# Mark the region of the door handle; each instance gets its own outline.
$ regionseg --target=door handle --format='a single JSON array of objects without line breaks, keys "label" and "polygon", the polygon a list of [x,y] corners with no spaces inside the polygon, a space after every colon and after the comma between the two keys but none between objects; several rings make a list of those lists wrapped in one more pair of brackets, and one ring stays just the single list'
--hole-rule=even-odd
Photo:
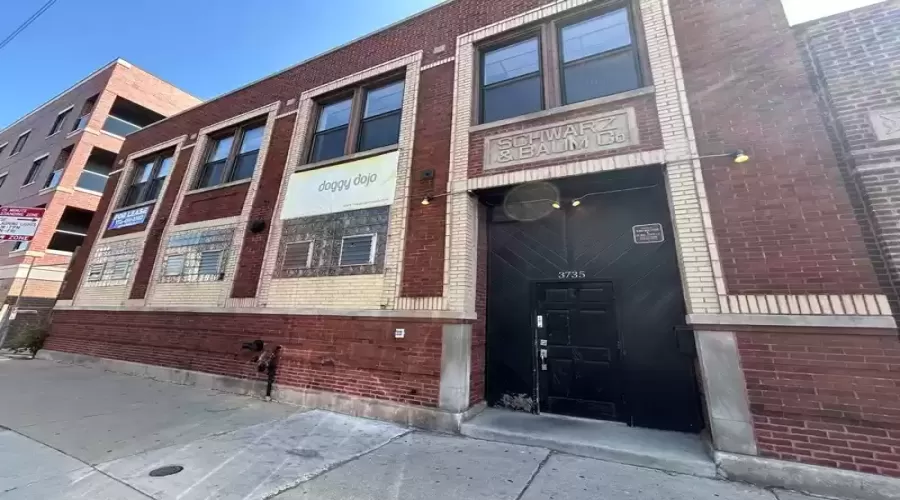
[{"label": "door handle", "polygon": [[539,355],[541,363],[541,370],[546,372],[547,368],[547,364],[548,350],[543,348],[539,350]]}]

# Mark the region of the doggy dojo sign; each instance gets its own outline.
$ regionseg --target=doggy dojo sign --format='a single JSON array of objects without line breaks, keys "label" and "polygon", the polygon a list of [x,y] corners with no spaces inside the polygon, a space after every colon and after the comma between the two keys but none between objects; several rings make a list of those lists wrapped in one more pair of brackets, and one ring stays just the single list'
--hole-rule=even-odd
[{"label": "doggy dojo sign", "polygon": [[395,191],[397,168],[399,153],[394,152],[328,167],[294,173],[290,178],[287,193],[281,215],[281,220],[389,205],[393,203]]}]

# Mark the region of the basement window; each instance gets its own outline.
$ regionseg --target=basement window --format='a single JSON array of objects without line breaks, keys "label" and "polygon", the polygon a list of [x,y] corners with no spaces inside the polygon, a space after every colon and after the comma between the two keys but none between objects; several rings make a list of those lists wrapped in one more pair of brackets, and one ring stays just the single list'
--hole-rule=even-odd
[{"label": "basement window", "polygon": [[369,234],[367,235],[350,236],[342,238],[341,253],[339,262],[339,266],[365,265],[374,263],[375,245],[376,234]]},{"label": "basement window", "polygon": [[87,282],[96,282],[101,281],[106,265],[105,261],[104,263],[96,263],[91,265],[87,277]]},{"label": "basement window", "polygon": [[282,269],[305,269],[310,267],[311,258],[313,243],[312,241],[302,241],[285,244],[284,256],[282,265]]}]

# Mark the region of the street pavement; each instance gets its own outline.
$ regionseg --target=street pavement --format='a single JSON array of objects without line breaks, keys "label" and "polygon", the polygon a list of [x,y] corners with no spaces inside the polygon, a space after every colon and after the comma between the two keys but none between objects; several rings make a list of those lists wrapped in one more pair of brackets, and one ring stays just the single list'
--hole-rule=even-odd
[{"label": "street pavement", "polygon": [[[793,500],[810,499],[796,493],[766,490],[747,485],[647,469],[552,452],[546,449],[416,431],[389,423],[275,403],[203,389],[117,374],[93,368],[59,364],[47,361],[6,359],[0,354],[0,500],[35,500],[80,499],[101,500],[192,499],[438,500],[451,499],[682,500]],[[179,473],[162,477],[149,476],[151,470],[170,465],[182,467]]]}]

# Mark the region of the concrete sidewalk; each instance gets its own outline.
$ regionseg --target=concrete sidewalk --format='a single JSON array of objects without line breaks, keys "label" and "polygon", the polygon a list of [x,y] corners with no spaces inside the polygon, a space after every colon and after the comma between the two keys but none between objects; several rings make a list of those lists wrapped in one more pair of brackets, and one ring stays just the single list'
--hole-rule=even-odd
[{"label": "concrete sidewalk", "polygon": [[[135,500],[140,499],[423,499],[547,499],[764,500],[809,498],[792,493],[771,491],[713,479],[664,472],[552,452],[547,449],[414,431],[387,423],[263,401],[196,388],[38,360],[11,360],[0,357],[0,427],[0,476],[0,500],[25,499]],[[165,477],[150,477],[151,470],[170,465],[181,466],[181,472]]]}]

